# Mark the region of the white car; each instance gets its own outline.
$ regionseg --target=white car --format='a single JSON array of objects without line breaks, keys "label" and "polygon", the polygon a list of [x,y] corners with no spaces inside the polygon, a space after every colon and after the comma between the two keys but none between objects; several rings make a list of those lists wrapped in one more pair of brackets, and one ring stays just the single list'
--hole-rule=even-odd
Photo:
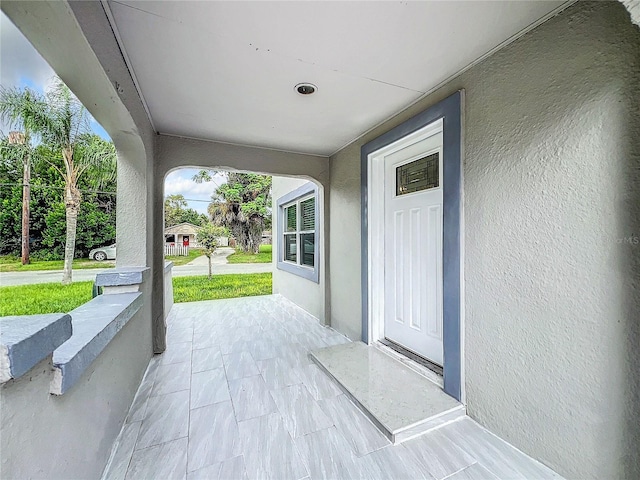
[{"label": "white car", "polygon": [[106,259],[113,260],[111,259],[116,259],[116,244],[111,244],[113,245],[98,248],[91,250],[88,257],[97,261],[103,261]]}]

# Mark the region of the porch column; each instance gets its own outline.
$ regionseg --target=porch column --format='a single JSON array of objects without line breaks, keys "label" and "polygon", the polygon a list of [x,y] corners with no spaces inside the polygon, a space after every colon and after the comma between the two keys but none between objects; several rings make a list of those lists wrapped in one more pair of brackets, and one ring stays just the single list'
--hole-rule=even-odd
[{"label": "porch column", "polygon": [[146,169],[141,168],[144,164],[136,159],[131,153],[124,152],[118,149],[117,181],[117,199],[116,222],[117,248],[116,267],[131,266],[147,266],[147,227],[146,223],[147,207]]}]

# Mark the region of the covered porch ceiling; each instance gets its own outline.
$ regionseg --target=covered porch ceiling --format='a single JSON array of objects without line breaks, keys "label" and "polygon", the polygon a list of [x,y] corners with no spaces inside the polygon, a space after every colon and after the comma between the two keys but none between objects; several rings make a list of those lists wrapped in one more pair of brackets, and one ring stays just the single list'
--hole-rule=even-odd
[{"label": "covered porch ceiling", "polygon": [[[336,2],[186,2],[105,0],[104,5],[124,56],[155,130],[160,133],[326,156],[330,155],[423,96],[443,82],[572,2],[562,1]],[[302,82],[314,83],[318,89],[313,95],[301,96],[293,87]]]}]

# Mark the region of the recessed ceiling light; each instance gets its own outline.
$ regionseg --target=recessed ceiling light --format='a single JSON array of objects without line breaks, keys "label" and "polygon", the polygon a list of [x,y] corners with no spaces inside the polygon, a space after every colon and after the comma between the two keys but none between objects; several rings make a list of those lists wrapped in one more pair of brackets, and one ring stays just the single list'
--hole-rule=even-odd
[{"label": "recessed ceiling light", "polygon": [[310,83],[300,83],[295,86],[295,89],[299,94],[304,95],[310,95],[316,92],[318,88],[314,85]]}]

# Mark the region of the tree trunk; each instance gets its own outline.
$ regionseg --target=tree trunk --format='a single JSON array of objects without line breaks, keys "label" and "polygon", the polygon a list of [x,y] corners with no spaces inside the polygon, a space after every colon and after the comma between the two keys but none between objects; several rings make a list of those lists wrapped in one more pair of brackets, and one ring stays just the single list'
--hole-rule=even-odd
[{"label": "tree trunk", "polygon": [[62,284],[67,285],[72,283],[72,264],[74,256],[77,224],[78,210],[77,208],[72,208],[66,207],[66,236],[65,251],[64,266]]},{"label": "tree trunk", "polygon": [[211,255],[207,255],[208,259],[208,279],[211,280],[212,274],[212,255],[210,254]]},{"label": "tree trunk", "polygon": [[75,185],[68,185],[65,190],[66,227],[66,236],[65,251],[64,266],[62,284],[66,285],[72,283],[72,264],[74,257],[77,226],[77,221],[81,199],[81,194]]},{"label": "tree trunk", "polygon": [[30,222],[30,159],[28,153],[24,160],[23,169],[23,188],[22,211],[22,248],[21,252],[22,256],[21,260],[23,265],[29,264],[30,260],[29,256],[30,250],[29,238],[30,238],[29,226]]},{"label": "tree trunk", "polygon": [[82,196],[80,191],[77,187],[77,173],[74,167],[73,156],[73,149],[69,146],[62,148],[63,158],[66,170],[64,200],[66,213],[66,236],[64,266],[62,284],[67,285],[72,283],[72,264],[74,257],[77,226],[77,220]]}]

